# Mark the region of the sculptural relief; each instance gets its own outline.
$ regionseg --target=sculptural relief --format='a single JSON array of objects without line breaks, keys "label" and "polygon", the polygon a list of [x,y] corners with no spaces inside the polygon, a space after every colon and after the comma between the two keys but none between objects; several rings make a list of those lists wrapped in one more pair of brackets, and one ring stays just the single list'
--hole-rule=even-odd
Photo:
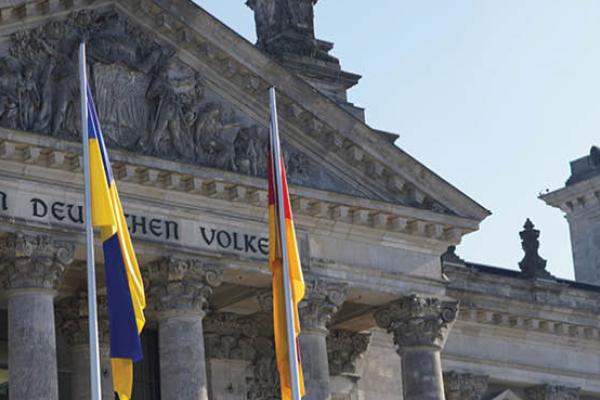
[{"label": "sculptural relief", "polygon": [[[175,50],[161,43],[133,24],[124,16],[114,11],[99,12],[86,10],[72,13],[62,20],[54,20],[33,29],[17,31],[10,36],[9,53],[0,58],[0,127],[35,132],[69,140],[80,140],[78,57],[78,46],[83,38],[87,41],[89,80],[108,148],[119,148],[137,153],[226,170],[253,176],[266,177],[268,130],[265,122],[258,123],[214,92],[198,72],[176,57]],[[373,196],[313,161],[284,139],[282,145],[289,183],[365,197]],[[311,14],[312,0],[308,0],[304,12],[301,4],[294,5],[294,18],[286,5],[286,25],[293,25]],[[281,23],[281,4],[267,0],[255,2],[273,17],[271,23]]]}]

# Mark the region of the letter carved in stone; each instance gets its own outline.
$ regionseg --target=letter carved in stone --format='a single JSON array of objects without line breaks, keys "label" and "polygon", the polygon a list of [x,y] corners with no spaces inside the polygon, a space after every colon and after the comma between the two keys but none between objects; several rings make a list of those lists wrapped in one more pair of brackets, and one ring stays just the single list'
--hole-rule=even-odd
[{"label": "letter carved in stone", "polygon": [[413,295],[401,299],[376,312],[374,316],[378,326],[393,334],[394,340],[400,354],[403,348],[422,347],[426,346],[441,349],[445,342],[449,330],[456,319],[458,311],[458,301],[445,301],[435,298],[429,298]]},{"label": "letter carved in stone", "polygon": [[39,235],[35,236],[17,233],[9,235],[0,241],[0,284],[5,290],[16,289],[38,288],[47,289],[56,289],[58,284],[62,277],[65,267],[73,261],[74,255],[74,245],[65,241],[55,240],[46,235]]},{"label": "letter carved in stone", "polygon": [[354,374],[356,371],[356,361],[367,349],[371,335],[344,330],[333,330],[327,337],[327,348],[329,364],[329,370],[331,375],[338,375],[345,373]]}]

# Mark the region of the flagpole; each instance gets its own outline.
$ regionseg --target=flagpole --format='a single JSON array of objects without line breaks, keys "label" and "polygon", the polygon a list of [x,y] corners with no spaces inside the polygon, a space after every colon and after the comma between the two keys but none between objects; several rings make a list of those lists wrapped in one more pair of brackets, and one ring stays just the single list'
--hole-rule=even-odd
[{"label": "flagpole", "polygon": [[282,261],[284,293],[285,308],[286,314],[286,327],[288,350],[290,369],[290,378],[293,400],[301,400],[300,391],[297,346],[295,332],[294,311],[295,305],[292,297],[287,244],[285,226],[285,221],[284,200],[282,187],[283,181],[282,176],[280,143],[277,117],[275,87],[270,87],[269,92],[271,119],[271,148],[273,152],[274,179],[274,188],[276,192],[277,200],[278,222],[279,239]]},{"label": "flagpole", "polygon": [[97,313],[95,268],[93,240],[93,230],[91,216],[90,170],[89,161],[88,126],[88,109],[87,86],[86,55],[85,42],[81,42],[79,50],[80,94],[81,98],[81,120],[82,134],[85,198],[85,220],[87,259],[88,312],[89,328],[90,375],[90,384],[91,400],[101,400],[101,390]]}]

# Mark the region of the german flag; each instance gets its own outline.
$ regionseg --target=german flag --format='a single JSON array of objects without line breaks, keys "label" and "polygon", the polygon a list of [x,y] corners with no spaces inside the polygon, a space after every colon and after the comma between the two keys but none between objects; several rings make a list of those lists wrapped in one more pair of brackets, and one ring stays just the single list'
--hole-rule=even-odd
[{"label": "german flag", "polygon": [[[298,305],[305,293],[305,287],[298,249],[286,178],[284,161],[280,149],[277,121],[274,89],[271,87],[271,116],[268,164],[269,233],[269,263],[272,274],[273,298],[273,315],[276,359],[280,377],[282,400],[297,399],[305,394],[298,339],[300,328],[298,309]],[[299,397],[292,395],[293,386],[292,379],[297,379],[299,383]],[[293,335],[288,335],[288,309],[291,313]],[[297,376],[294,376],[294,369],[291,364],[295,357],[297,361]],[[287,300],[286,289],[288,289],[291,299]],[[279,169],[274,162],[278,157]],[[287,310],[285,301],[289,301]],[[287,267],[287,274],[283,269]]]}]

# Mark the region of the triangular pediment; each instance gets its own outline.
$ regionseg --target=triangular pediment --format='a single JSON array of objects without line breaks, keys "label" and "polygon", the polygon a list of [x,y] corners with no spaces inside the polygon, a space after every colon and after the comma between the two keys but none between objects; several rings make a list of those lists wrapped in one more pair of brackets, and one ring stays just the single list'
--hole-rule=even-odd
[{"label": "triangular pediment", "polygon": [[[266,176],[267,111],[266,90],[273,81],[270,66],[260,68],[265,56],[239,37],[241,52],[236,56],[222,50],[227,41],[217,42],[210,36],[216,33],[227,36],[233,34],[198,7],[175,0],[172,10],[166,10],[160,1],[125,1],[99,8],[57,13],[48,12],[48,18],[12,31],[0,64],[3,78],[0,82],[0,127],[33,132],[64,139],[79,140],[77,48],[82,37],[87,39],[90,82],[108,146],[146,155],[258,177]],[[290,183],[343,194],[460,216],[482,218],[483,210],[439,178],[434,179],[428,170],[410,158],[392,165],[384,157],[406,157],[376,131],[367,132],[365,145],[349,139],[344,129],[359,120],[344,112],[343,120],[327,119],[310,111],[325,99],[313,90],[302,99],[294,100],[295,91],[280,85],[279,109],[284,150]],[[186,18],[174,18],[168,12],[183,12],[177,7],[192,7],[199,20],[195,27],[182,23]],[[305,90],[309,86],[290,74],[288,78]]]}]

